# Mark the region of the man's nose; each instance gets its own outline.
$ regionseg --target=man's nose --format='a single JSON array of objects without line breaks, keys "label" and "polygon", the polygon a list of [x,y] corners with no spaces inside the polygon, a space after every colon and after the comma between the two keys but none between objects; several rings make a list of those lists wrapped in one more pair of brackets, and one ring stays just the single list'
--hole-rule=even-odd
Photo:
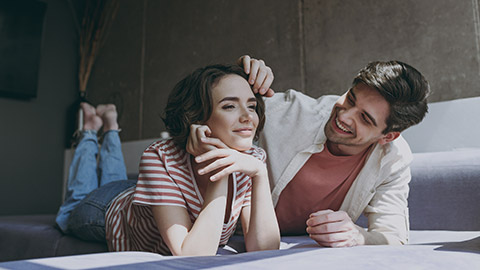
[{"label": "man's nose", "polygon": [[341,113],[339,115],[339,120],[343,122],[348,125],[350,125],[353,123],[353,119],[356,112],[355,113],[355,108],[348,108],[341,111]]}]

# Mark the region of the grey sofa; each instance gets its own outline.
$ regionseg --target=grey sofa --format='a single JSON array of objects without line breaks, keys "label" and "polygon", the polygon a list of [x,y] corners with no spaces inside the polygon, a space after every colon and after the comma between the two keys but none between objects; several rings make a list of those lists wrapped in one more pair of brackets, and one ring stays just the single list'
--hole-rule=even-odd
[{"label": "grey sofa", "polygon": [[[480,195],[480,148],[471,150],[443,152],[422,153],[414,154],[414,160],[411,167],[412,173],[409,201],[411,230],[417,241],[413,244],[419,244],[422,238],[426,241],[439,241],[465,239],[465,231],[470,231],[469,236],[478,234],[478,238],[467,243],[474,246],[468,252],[480,253]],[[64,235],[54,226],[54,215],[39,215],[35,216],[0,216],[0,261],[6,261],[77,254],[95,253],[107,251],[107,245],[100,243],[86,242],[71,236]],[[296,238],[282,238],[282,242],[287,245],[296,241],[309,243],[307,236],[300,240]],[[236,260],[264,254],[268,257],[272,253],[267,252],[254,255],[243,255]],[[365,218],[360,218],[358,224],[365,226]],[[331,251],[320,251],[325,254]]]}]

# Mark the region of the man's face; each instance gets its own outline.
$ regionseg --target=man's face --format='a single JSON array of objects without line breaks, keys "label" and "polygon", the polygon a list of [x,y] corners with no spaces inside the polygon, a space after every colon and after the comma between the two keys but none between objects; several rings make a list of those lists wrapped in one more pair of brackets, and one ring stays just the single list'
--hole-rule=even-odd
[{"label": "man's face", "polygon": [[386,134],[381,134],[386,127],[386,121],[389,115],[390,105],[376,90],[363,83],[359,83],[342,96],[336,103],[333,108],[328,122],[325,127],[325,133],[328,140],[327,145],[332,153],[336,155],[352,155],[361,152],[374,143],[384,144],[398,137],[399,132],[390,132]]}]

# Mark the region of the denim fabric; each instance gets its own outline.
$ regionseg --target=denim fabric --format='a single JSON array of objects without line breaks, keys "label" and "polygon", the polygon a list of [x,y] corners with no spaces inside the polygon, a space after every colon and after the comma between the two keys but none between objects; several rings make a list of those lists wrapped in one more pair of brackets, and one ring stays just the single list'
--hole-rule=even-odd
[{"label": "denim fabric", "polygon": [[93,191],[77,205],[70,215],[67,223],[69,232],[81,239],[91,241],[105,242],[105,215],[113,199],[120,193],[127,189],[136,185],[136,180],[121,180],[117,181],[111,182]]},{"label": "denim fabric", "polygon": [[105,133],[100,151],[100,156],[97,168],[98,143],[96,131],[88,130],[82,132],[82,137],[75,151],[70,167],[67,185],[66,199],[60,208],[55,221],[63,232],[69,232],[68,221],[69,217],[72,212],[79,204],[84,199],[93,191],[102,186],[114,181],[127,179],[126,170],[121,149],[121,143],[119,138],[118,131],[111,130]]}]

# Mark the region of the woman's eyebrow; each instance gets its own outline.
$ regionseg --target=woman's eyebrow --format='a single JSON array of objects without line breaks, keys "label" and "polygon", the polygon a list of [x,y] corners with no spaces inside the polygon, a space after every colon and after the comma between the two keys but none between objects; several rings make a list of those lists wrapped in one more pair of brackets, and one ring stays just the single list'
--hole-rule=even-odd
[{"label": "woman's eyebrow", "polygon": [[[226,101],[238,101],[236,102],[240,101],[239,97],[227,97],[229,96],[225,97],[218,102],[220,103]],[[248,99],[247,102],[256,102],[256,98],[254,97],[252,97]]]},{"label": "woman's eyebrow", "polygon": [[220,103],[226,101],[239,101],[239,98],[237,97],[227,97],[229,96],[225,97],[218,102]]}]

